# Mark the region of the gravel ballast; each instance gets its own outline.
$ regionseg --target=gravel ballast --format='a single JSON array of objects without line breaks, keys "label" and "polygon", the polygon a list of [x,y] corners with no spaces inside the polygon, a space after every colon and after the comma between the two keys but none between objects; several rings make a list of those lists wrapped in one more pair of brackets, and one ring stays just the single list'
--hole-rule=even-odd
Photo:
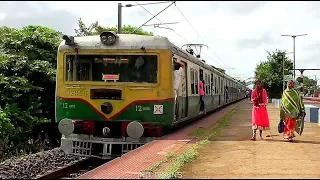
[{"label": "gravel ballast", "polygon": [[67,165],[79,161],[85,158],[71,155],[67,155],[59,148],[54,149],[50,150],[28,155],[27,156],[15,159],[9,159],[4,161],[0,163],[0,179],[11,179],[16,178],[27,179],[34,178],[38,175],[42,175],[46,173],[51,170],[51,171],[56,169],[59,167],[63,167]]}]

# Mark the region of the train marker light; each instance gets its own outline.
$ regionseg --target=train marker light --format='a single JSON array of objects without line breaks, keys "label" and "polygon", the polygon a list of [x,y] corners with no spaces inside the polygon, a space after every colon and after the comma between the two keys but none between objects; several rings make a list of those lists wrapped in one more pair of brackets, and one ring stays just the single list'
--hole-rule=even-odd
[{"label": "train marker light", "polygon": [[102,43],[107,45],[111,45],[115,43],[117,38],[118,38],[118,35],[112,32],[103,32],[102,34],[101,32],[100,38]]}]

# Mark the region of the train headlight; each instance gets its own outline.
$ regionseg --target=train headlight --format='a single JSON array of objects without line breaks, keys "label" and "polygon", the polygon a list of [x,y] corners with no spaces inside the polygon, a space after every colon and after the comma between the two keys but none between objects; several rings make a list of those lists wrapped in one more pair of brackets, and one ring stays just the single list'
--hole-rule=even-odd
[{"label": "train headlight", "polygon": [[107,102],[106,102],[102,104],[101,107],[101,111],[106,114],[110,114],[113,110],[113,107],[111,103]]},{"label": "train headlight", "polygon": [[102,34],[101,32],[100,38],[102,43],[107,45],[111,45],[115,43],[117,38],[119,37],[114,33],[112,32],[103,32]]},{"label": "train headlight", "polygon": [[74,132],[74,122],[73,124],[72,120],[68,119],[64,119],[60,121],[58,125],[59,132],[65,136],[68,136]]}]

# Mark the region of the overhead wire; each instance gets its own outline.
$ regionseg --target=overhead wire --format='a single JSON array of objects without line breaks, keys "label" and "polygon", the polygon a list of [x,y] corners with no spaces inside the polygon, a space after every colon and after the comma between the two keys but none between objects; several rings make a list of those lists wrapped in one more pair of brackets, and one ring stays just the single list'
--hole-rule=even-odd
[{"label": "overhead wire", "polygon": [[[175,3],[175,6],[178,11],[182,16],[188,23],[193,29],[196,33],[201,39],[206,45],[207,43],[197,31],[191,23],[182,12]],[[223,62],[221,58],[216,54],[218,53],[213,52],[209,47],[208,49],[223,63],[223,64],[227,65],[228,68],[228,65]]]},{"label": "overhead wire", "polygon": [[[169,29],[170,29],[177,35],[181,38],[185,40],[187,42],[191,44],[192,43],[177,32],[172,28],[170,27],[162,21],[157,17],[154,18],[158,20],[158,21],[164,25]],[[189,24],[194,30],[197,34],[202,40],[203,42],[207,44],[204,40],[192,25],[187,19],[185,16],[176,5],[175,3],[175,6],[182,16]],[[138,5],[151,15],[154,16],[153,13],[152,13],[136,1],[134,2]],[[202,53],[204,54],[210,59],[217,63],[217,61],[213,58],[207,54],[203,52]],[[223,63],[223,62],[219,56],[217,55],[210,49],[214,55],[218,57],[222,63]]]},{"label": "overhead wire", "polygon": [[[158,21],[166,26],[166,27],[170,29],[181,38],[190,43],[191,43],[191,42],[182,36],[173,29],[168,26],[168,25],[163,23],[158,17],[155,17]],[[151,12],[144,7],[136,1],[135,0],[136,4],[137,4],[147,12],[151,15],[154,16]]]},{"label": "overhead wire", "polygon": [[[163,24],[168,28],[170,29],[177,35],[181,38],[185,40],[186,41],[191,44],[192,43],[177,32],[172,28],[171,28],[166,24],[163,23],[159,18],[155,17],[159,22]],[[136,1],[135,1],[137,5],[138,5],[151,15],[154,16],[151,12],[144,7]],[[208,55],[207,55],[209,58],[215,62],[218,62],[216,61],[211,57]]]}]

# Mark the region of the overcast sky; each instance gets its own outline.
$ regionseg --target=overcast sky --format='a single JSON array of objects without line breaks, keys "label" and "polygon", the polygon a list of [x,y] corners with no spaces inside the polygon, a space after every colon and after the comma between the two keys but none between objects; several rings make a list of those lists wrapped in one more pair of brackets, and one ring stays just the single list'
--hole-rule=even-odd
[{"label": "overcast sky", "polygon": [[[293,39],[289,37],[281,37],[280,34],[309,34],[305,36],[296,38],[296,68],[320,68],[320,32],[320,2],[285,2],[281,1],[277,2],[234,2],[230,1],[222,2],[199,1],[189,2],[180,1],[170,7],[157,17],[163,22],[180,22],[169,26],[175,31],[150,26],[144,27],[145,30],[154,32],[154,34],[168,37],[170,41],[180,47],[187,43],[203,43],[209,46],[208,50],[204,48],[202,56],[207,63],[218,67],[225,68],[230,75],[244,79],[254,76],[254,70],[258,62],[266,60],[266,51],[285,50],[289,52],[293,52]],[[97,20],[102,26],[117,26],[117,2],[108,1],[70,2],[66,1],[54,2],[29,2],[25,1],[13,2],[2,1],[0,8],[0,26],[7,26],[20,28],[26,25],[35,24],[46,26],[61,31],[72,36],[77,25],[77,20],[81,17],[87,25]],[[123,25],[139,26],[153,17],[140,6],[135,6],[128,8],[123,8]],[[170,4],[148,5],[144,7],[154,15]],[[320,71],[306,71],[306,75],[314,77],[316,75],[320,80]],[[155,24],[160,22],[155,18],[147,24]],[[135,1],[120,2],[126,4],[136,4]],[[146,1],[136,1],[140,3],[149,3]],[[179,10],[183,13],[187,20],[183,17]],[[293,58],[293,54],[289,54],[289,58]]]}]

